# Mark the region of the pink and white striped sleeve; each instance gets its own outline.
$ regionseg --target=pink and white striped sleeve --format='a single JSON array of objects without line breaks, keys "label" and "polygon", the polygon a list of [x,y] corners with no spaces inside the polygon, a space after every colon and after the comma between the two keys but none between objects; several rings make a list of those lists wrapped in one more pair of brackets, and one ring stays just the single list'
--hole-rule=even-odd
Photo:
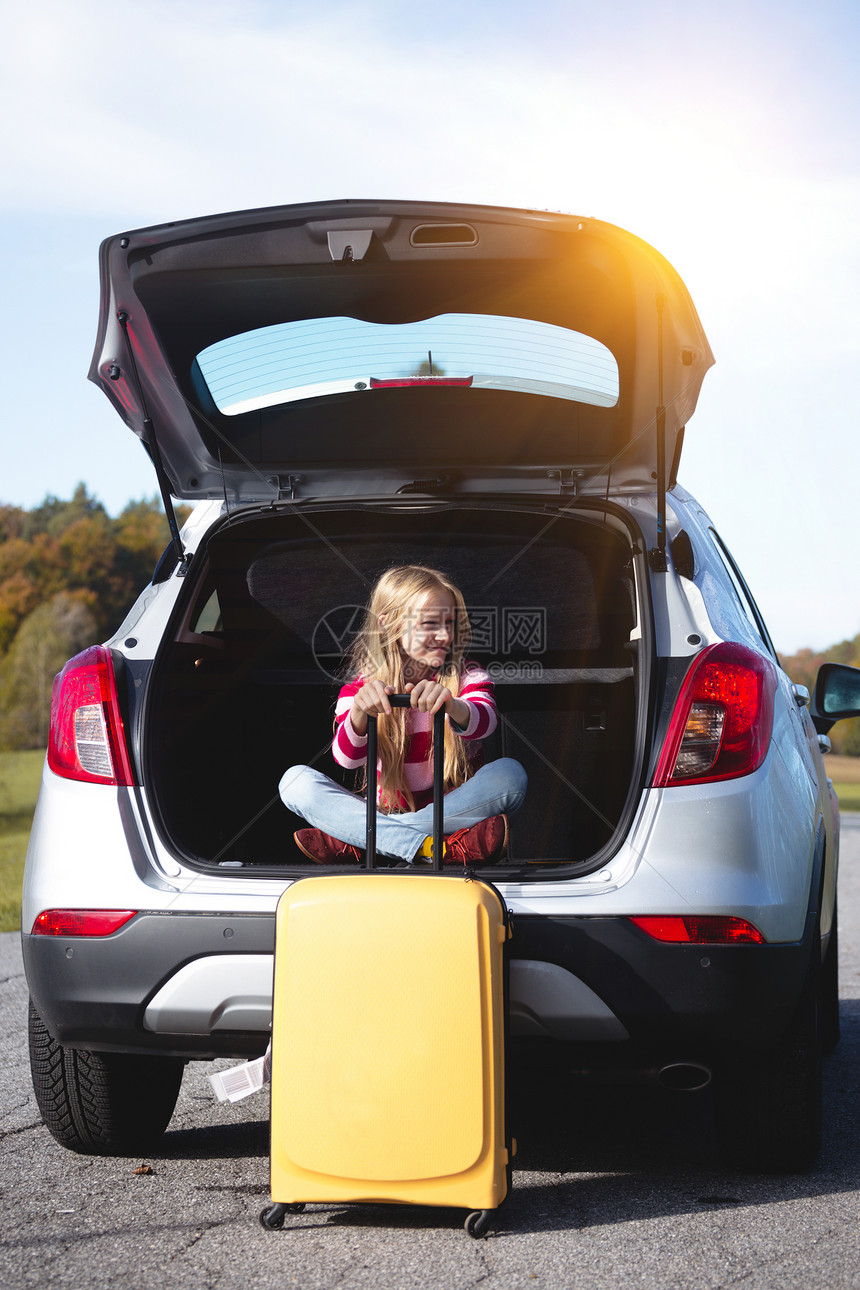
[{"label": "pink and white striped sleeve", "polygon": [[471,715],[467,726],[463,729],[459,729],[455,726],[462,738],[472,740],[484,739],[494,732],[498,723],[498,716],[493,683],[488,673],[475,662],[467,659],[461,681],[459,698],[468,705]]},{"label": "pink and white striped sleeve", "polygon": [[358,679],[344,686],[339,693],[335,711],[336,728],[332,746],[332,751],[335,761],[346,769],[358,769],[366,764],[367,756],[367,735],[359,736],[354,729],[349,718],[355,696],[363,683],[363,678]]}]

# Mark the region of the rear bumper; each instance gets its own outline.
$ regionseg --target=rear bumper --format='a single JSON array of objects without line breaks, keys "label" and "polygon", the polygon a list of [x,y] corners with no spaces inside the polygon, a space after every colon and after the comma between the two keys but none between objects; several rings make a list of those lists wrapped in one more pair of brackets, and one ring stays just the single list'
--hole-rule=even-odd
[{"label": "rear bumper", "polygon": [[[114,935],[102,938],[22,936],[24,965],[31,995],[51,1035],[64,1046],[104,1051],[152,1052],[204,1058],[261,1054],[268,1043],[268,1029],[227,1029],[225,1025],[203,1031],[154,1031],[145,1024],[147,1009],[153,999],[187,966],[209,959],[222,965],[264,955],[269,962],[268,983],[270,1004],[274,940],[274,914],[242,915],[140,913]],[[224,1009],[216,1021],[231,1021]]]},{"label": "rear bumper", "polygon": [[[803,940],[795,944],[714,946],[660,944],[622,917],[549,917],[521,915],[516,918],[511,960],[512,1033],[564,1042],[602,1045],[608,1062],[629,1060],[630,1050],[649,1058],[684,1056],[701,1060],[766,1050],[777,1041],[797,1003],[807,975],[813,926],[811,914]],[[65,1046],[106,1051],[153,1052],[203,1058],[260,1054],[268,1044],[275,927],[274,915],[179,914],[141,913],[112,936],[101,938],[22,936],[24,960],[31,995],[52,1036]]]}]

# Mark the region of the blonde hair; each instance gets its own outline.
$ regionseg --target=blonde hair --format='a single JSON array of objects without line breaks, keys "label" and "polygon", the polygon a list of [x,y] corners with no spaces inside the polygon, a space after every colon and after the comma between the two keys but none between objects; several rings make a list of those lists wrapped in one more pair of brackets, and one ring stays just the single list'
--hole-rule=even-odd
[{"label": "blonde hair", "polygon": [[[417,602],[432,592],[448,592],[454,603],[454,627],[452,643],[437,679],[458,697],[465,652],[470,640],[471,630],[462,592],[443,572],[420,565],[405,565],[388,569],[378,580],[371,594],[362,630],[356,638],[349,656],[351,675],[381,680],[397,693],[403,693],[408,679],[406,658],[399,642],[406,633]],[[396,716],[378,722],[378,752],[380,764],[380,802],[389,811],[405,801],[408,810],[414,810],[414,799],[405,781],[403,768],[407,742],[407,724]],[[459,786],[468,778],[470,769],[463,742],[445,721],[444,780],[446,788]]]}]

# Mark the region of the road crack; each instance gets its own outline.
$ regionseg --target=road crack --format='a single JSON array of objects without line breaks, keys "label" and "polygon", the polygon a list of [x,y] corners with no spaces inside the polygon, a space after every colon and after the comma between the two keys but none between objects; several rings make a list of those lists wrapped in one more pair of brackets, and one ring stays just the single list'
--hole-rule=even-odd
[{"label": "road crack", "polygon": [[42,1123],[41,1118],[34,1121],[18,1127],[6,1129],[0,1129],[0,1141],[40,1128]]}]

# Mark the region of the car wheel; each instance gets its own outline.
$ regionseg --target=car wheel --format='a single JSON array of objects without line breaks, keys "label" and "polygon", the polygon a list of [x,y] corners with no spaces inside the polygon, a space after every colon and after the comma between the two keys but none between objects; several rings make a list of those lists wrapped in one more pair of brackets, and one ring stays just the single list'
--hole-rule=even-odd
[{"label": "car wheel", "polygon": [[821,996],[820,936],[815,933],[807,981],[797,1008],[780,1041],[770,1053],[752,1059],[742,1066],[732,1065],[720,1071],[714,1086],[716,1121],[719,1148],[728,1165],[749,1172],[802,1172],[811,1166],[819,1152],[821,1136],[822,1100],[820,1000]]},{"label": "car wheel", "polygon": [[67,1048],[53,1039],[31,1000],[29,1014],[29,1044],[32,1081],[38,1107],[44,1123],[55,1139],[70,1150],[93,1155],[139,1154],[154,1147],[165,1131],[176,1104],[185,1063],[179,1058],[103,1053]]},{"label": "car wheel", "polygon": [[838,934],[837,907],[834,906],[833,916],[828,946],[822,963],[821,976],[821,1020],[822,1048],[825,1053],[833,1051],[839,1043],[840,1037],[838,956]]}]

